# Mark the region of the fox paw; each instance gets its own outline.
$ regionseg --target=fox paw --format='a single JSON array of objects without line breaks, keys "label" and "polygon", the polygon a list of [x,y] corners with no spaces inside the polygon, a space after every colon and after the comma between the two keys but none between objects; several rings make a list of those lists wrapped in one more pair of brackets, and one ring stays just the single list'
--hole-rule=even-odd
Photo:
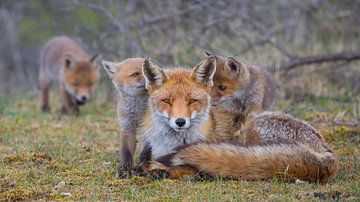
[{"label": "fox paw", "polygon": [[131,169],[129,167],[123,166],[118,166],[116,177],[117,177],[121,179],[129,179],[131,176]]},{"label": "fox paw", "polygon": [[146,163],[142,163],[138,165],[134,167],[133,167],[132,171],[135,175],[142,176],[147,176],[148,171],[147,173],[148,165],[150,164]]}]

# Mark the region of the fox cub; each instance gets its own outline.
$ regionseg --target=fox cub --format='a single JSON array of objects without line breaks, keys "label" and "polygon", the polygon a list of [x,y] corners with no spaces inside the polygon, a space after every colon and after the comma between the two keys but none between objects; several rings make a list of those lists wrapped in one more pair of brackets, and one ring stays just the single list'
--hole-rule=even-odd
[{"label": "fox cub", "polygon": [[40,60],[39,83],[40,93],[39,97],[41,110],[45,111],[49,110],[49,89],[53,81],[58,82],[60,89],[60,94],[62,102],[62,113],[72,113],[79,114],[79,105],[83,105],[90,97],[95,88],[95,85],[99,77],[99,73],[96,62],[97,54],[91,58],[76,42],[69,38],[64,36],[52,38],[47,42],[41,53]]},{"label": "fox cub", "polygon": [[118,167],[118,174],[120,178],[127,178],[131,176],[131,170],[133,163],[133,157],[136,146],[136,135],[140,120],[147,107],[148,94],[145,88],[145,81],[142,75],[142,67],[144,60],[143,58],[129,58],[119,63],[115,63],[106,61],[102,61],[103,67],[112,81],[116,94],[116,104],[117,114],[120,125],[120,131],[121,143],[120,156],[121,162]]},{"label": "fox cub", "polygon": [[234,133],[239,130],[249,116],[266,110],[271,110],[274,106],[276,94],[276,85],[271,75],[264,68],[244,64],[231,57],[224,57],[215,55],[205,52],[206,57],[215,57],[216,68],[216,72],[214,76],[214,85],[211,91],[212,105],[211,116],[213,117],[215,124],[215,140],[231,140],[235,138]]},{"label": "fox cub", "polygon": [[[225,107],[231,112],[235,114],[240,114],[246,116],[252,113],[256,113],[272,109],[275,103],[276,91],[276,85],[271,75],[263,68],[257,66],[247,65],[231,57],[226,58],[219,56],[214,56],[216,59],[216,72],[214,76],[214,87],[211,92],[212,102],[215,105],[220,104]],[[210,53],[205,52],[209,58]]]}]

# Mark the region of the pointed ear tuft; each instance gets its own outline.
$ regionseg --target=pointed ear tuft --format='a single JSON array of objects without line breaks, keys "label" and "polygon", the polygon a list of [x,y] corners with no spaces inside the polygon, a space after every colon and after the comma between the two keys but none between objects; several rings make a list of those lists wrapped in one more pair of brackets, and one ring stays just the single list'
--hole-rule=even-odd
[{"label": "pointed ear tuft", "polygon": [[102,61],[101,63],[106,73],[109,75],[110,79],[112,79],[117,70],[118,67],[116,63],[111,62],[103,60]]},{"label": "pointed ear tuft", "polygon": [[146,58],[143,63],[142,70],[142,72],[146,82],[146,87],[148,90],[150,86],[159,86],[166,80],[166,76],[162,69],[157,65],[151,62],[150,59],[151,58]]},{"label": "pointed ear tuft", "polygon": [[204,55],[207,57],[213,56],[213,54],[209,51],[204,51]]},{"label": "pointed ear tuft", "polygon": [[246,65],[238,61],[234,58],[232,57],[228,57],[225,61],[225,70],[229,73],[237,77],[240,76],[245,76],[247,77],[249,73],[246,67]]},{"label": "pointed ear tuft", "polygon": [[95,53],[93,57],[91,57],[90,62],[94,62],[99,56],[99,53],[96,53],[96,55]]},{"label": "pointed ear tuft", "polygon": [[213,84],[213,78],[215,74],[216,70],[216,61],[214,56],[209,56],[208,58],[202,61],[197,65],[193,68],[193,70],[191,74],[191,77],[199,83],[209,85],[207,86],[212,86]]},{"label": "pointed ear tuft", "polygon": [[92,63],[92,67],[97,68],[99,65],[100,67],[99,62],[101,61],[102,57],[102,55],[97,53],[92,57],[91,56],[90,62]]}]

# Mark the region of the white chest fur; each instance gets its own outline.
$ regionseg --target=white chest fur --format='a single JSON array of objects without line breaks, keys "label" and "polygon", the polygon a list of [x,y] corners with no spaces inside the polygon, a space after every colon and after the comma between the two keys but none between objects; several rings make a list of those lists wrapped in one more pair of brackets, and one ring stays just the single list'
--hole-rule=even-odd
[{"label": "white chest fur", "polygon": [[168,126],[164,124],[157,124],[151,126],[145,131],[142,134],[142,141],[150,145],[152,150],[152,156],[155,158],[172,153],[174,152],[177,147],[187,144],[193,143],[200,140],[205,140],[205,136],[198,124],[189,127],[186,131],[182,132],[178,132]]}]

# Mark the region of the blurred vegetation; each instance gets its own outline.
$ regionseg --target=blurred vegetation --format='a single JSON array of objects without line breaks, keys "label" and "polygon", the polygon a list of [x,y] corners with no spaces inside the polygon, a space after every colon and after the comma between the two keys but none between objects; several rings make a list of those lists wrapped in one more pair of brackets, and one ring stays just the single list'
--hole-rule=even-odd
[{"label": "blurred vegetation", "polygon": [[[203,56],[203,51],[208,50],[219,55],[235,56],[246,62],[268,67],[290,59],[288,55],[300,56],[322,54],[344,51],[359,51],[360,43],[359,35],[360,31],[360,2],[351,0],[337,1],[333,0],[277,1],[253,0],[232,1],[228,0],[206,1],[186,1],[182,0],[164,1],[160,0],[148,1],[117,1],[113,0],[101,1],[84,1],[80,0],[62,1],[37,0],[19,1],[3,0],[0,4],[1,8],[0,12],[1,16],[0,26],[4,28],[0,33],[0,69],[1,75],[0,94],[21,90],[36,90],[40,50],[49,38],[56,35],[68,35],[83,45],[90,54],[101,52],[105,59],[119,61],[129,57],[142,56],[149,56],[161,64],[173,66],[194,66]],[[274,72],[281,88],[293,92],[318,96],[340,96],[360,93],[360,73],[359,62],[338,62],[304,66],[287,71]]]}]

